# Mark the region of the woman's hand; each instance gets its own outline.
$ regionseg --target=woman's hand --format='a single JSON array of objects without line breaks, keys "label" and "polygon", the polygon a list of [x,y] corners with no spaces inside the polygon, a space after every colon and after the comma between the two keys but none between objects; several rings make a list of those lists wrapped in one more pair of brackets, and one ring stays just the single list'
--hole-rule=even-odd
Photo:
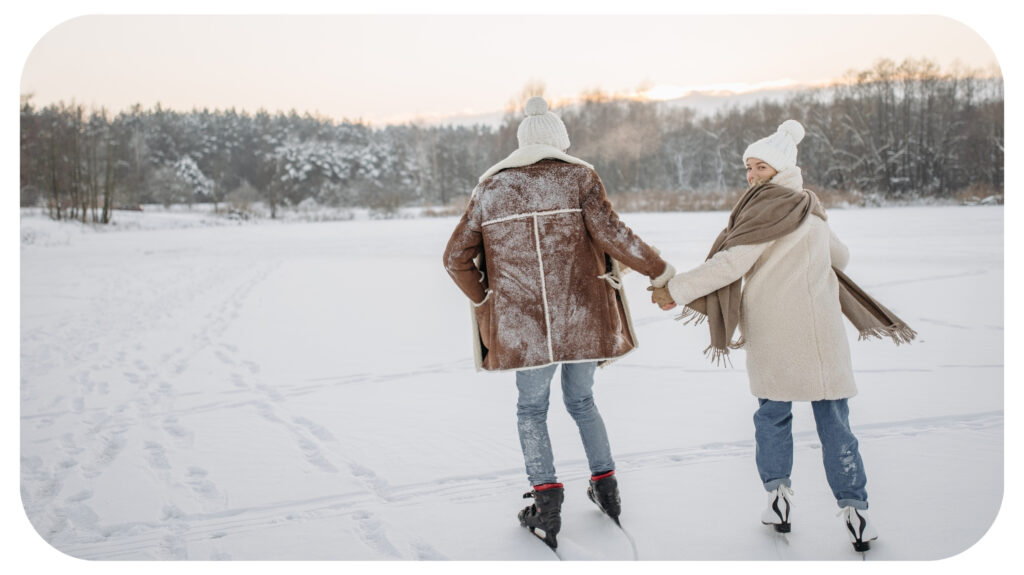
[{"label": "woman's hand", "polygon": [[657,288],[651,286],[646,289],[652,292],[652,302],[659,306],[663,310],[667,311],[676,307],[676,304],[672,298],[667,288],[663,287]]}]

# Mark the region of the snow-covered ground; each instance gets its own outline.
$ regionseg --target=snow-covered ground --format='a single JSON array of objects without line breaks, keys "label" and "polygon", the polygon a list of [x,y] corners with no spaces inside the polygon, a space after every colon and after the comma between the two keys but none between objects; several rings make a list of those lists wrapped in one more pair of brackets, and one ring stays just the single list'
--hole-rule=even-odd
[{"label": "snow-covered ground", "polygon": [[[467,303],[441,267],[441,254],[456,218],[237,225],[138,224],[137,229],[101,232],[28,214],[21,219],[20,493],[29,521],[17,522],[68,556],[91,559],[556,560],[514,518],[528,489],[515,430],[513,375],[473,372]],[[998,514],[1004,489],[1003,216],[1002,206],[861,209],[831,211],[831,225],[851,249],[849,275],[919,331],[919,341],[897,348],[887,341],[858,342],[849,328],[859,393],[851,402],[851,417],[865,460],[872,513],[881,534],[867,560],[931,560],[956,556],[983,538]],[[861,561],[847,541],[824,476],[809,405],[795,405],[794,529],[785,544],[757,521],[765,496],[754,468],[751,417],[757,401],[748,392],[742,351],[734,352],[734,369],[715,368],[700,354],[709,339],[705,327],[685,326],[649,303],[644,278],[631,274],[625,282],[641,344],[637,351],[598,374],[596,393],[617,462],[626,526],[642,560],[754,560],[805,559]],[[586,499],[583,449],[555,385],[549,420],[559,474],[567,489],[560,552],[572,559],[631,559],[630,542]],[[624,214],[626,222],[681,270],[700,262],[727,215],[720,213]],[[163,213],[166,220],[207,217]],[[1002,528],[1020,518],[1003,513]]]}]

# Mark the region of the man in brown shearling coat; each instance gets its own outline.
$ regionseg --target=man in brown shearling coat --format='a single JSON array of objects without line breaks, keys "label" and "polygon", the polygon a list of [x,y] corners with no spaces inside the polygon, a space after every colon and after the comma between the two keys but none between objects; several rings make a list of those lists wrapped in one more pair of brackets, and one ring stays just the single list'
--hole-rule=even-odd
[{"label": "man in brown shearling coat", "polygon": [[518,130],[519,149],[487,171],[482,177],[444,252],[444,266],[472,304],[477,368],[489,371],[515,370],[518,390],[518,429],[532,491],[524,495],[536,501],[518,514],[522,524],[555,548],[564,492],[556,477],[546,422],[550,380],[560,364],[564,403],[579,428],[592,475],[587,495],[617,522],[620,509],[617,485],[605,426],[594,403],[592,391],[594,369],[631,352],[637,344],[620,278],[623,265],[651,277],[654,287],[663,287],[675,270],[619,220],[607,197],[601,180],[590,164],[565,153],[570,144],[564,125],[540,97],[527,101],[526,115]]}]

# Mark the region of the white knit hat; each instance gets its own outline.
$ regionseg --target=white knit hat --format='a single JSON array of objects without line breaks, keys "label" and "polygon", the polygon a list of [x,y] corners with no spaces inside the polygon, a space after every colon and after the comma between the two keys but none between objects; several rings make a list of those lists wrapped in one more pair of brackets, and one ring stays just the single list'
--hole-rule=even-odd
[{"label": "white knit hat", "polygon": [[749,158],[757,158],[767,163],[778,172],[796,166],[797,156],[797,145],[803,138],[805,134],[805,129],[800,123],[794,120],[787,120],[779,126],[777,131],[772,135],[754,142],[748,146],[743,155],[744,165]]},{"label": "white knit hat", "polygon": [[520,147],[536,144],[543,144],[552,146],[562,151],[568,150],[570,143],[565,126],[559,117],[548,110],[548,103],[541,97],[536,96],[530,98],[525,105],[526,118],[520,124],[517,133],[518,141]]}]

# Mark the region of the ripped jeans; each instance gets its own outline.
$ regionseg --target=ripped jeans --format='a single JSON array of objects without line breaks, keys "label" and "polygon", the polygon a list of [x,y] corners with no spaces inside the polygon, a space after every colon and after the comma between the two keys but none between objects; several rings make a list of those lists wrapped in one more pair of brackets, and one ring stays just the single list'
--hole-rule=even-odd
[{"label": "ripped jeans", "polygon": [[[866,477],[857,439],[851,431],[848,420],[849,412],[847,399],[811,401],[821,447],[824,466],[827,480],[840,508],[848,506],[863,510],[867,509]],[[793,467],[792,402],[758,399],[759,407],[754,416],[756,448],[756,463],[760,477],[767,491],[772,491],[782,484],[790,486],[790,475]]]}]

